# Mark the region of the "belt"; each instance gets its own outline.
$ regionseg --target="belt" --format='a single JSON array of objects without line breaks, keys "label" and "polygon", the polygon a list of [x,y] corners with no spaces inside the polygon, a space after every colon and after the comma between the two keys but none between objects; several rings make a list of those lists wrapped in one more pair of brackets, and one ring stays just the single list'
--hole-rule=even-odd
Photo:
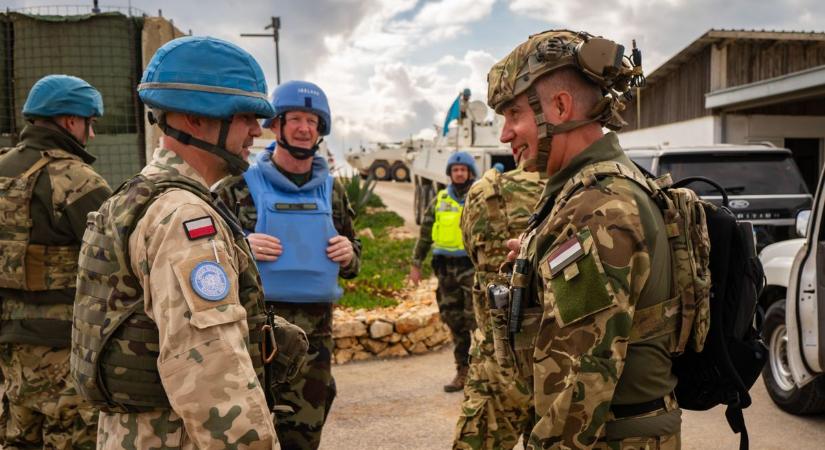
[{"label": "belt", "polygon": [[640,415],[667,408],[663,398],[658,398],[651,401],[633,404],[621,405],[611,405],[610,409],[616,419],[620,419],[628,417]]}]

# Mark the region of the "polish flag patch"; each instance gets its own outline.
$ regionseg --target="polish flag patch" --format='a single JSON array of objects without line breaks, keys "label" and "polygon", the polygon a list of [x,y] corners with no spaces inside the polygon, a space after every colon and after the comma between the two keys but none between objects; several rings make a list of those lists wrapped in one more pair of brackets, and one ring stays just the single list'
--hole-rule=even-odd
[{"label": "polish flag patch", "polygon": [[188,239],[191,240],[195,240],[201,238],[208,237],[218,234],[212,218],[208,216],[198,218],[182,222]]},{"label": "polish flag patch", "polygon": [[566,267],[573,262],[579,259],[584,253],[584,251],[578,239],[574,236],[563,243],[555,250],[553,252],[548,259],[548,263],[551,273],[551,277],[554,277]]}]

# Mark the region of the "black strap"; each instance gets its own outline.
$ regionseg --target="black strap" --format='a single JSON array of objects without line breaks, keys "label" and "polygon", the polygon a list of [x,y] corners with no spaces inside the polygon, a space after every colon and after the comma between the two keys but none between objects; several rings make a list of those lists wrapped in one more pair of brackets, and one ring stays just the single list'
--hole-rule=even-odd
[{"label": "black strap", "polygon": [[610,409],[616,419],[620,419],[633,416],[636,416],[663,409],[666,407],[665,402],[663,398],[658,398],[651,401],[633,404],[621,405],[611,405]]},{"label": "black strap", "polygon": [[734,406],[728,406],[725,412],[726,418],[730,427],[734,433],[740,433],[740,443],[739,450],[749,450],[749,440],[745,422],[742,410],[742,408]]},{"label": "black strap", "polygon": [[[272,372],[273,370],[272,363],[263,363],[264,377],[264,384],[263,388],[268,407],[269,407],[270,411],[274,411],[276,401],[273,390],[273,376]],[[266,304],[266,324],[272,327],[274,324],[275,307],[271,304]],[[268,336],[263,336],[263,339],[268,339]],[[261,354],[263,358],[265,355]]]}]

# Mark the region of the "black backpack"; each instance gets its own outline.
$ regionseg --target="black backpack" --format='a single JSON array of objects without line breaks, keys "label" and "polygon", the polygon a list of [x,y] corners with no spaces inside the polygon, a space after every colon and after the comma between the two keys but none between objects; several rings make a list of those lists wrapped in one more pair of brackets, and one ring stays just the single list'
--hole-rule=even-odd
[{"label": "black backpack", "polygon": [[727,194],[723,188],[711,180],[701,177],[690,177],[673,184],[673,188],[699,181],[713,185],[722,194],[722,207],[705,205],[706,222],[711,245],[709,266],[711,275],[710,312],[710,326],[703,350],[699,353],[689,348],[673,359],[673,372],[679,378],[675,391],[680,407],[690,410],[707,410],[719,405],[727,405],[725,414],[731,429],[740,434],[740,450],[748,449],[749,441],[742,411],[752,403],[748,392],[758,377],[768,358],[768,351],[761,338],[762,312],[758,304],[758,297],[764,285],[764,272],[756,253],[752,224],[748,222],[739,222],[728,208]]}]

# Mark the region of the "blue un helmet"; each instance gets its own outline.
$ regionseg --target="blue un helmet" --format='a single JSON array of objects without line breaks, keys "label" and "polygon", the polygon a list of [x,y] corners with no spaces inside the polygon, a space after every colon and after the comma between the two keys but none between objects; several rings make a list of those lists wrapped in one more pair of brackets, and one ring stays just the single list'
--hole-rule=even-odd
[{"label": "blue un helmet", "polygon": [[449,158],[447,163],[446,172],[447,176],[451,176],[451,170],[452,166],[458,164],[467,166],[469,170],[472,174],[474,179],[478,176],[476,168],[474,159],[468,152],[459,151],[452,154]]},{"label": "blue un helmet", "polygon": [[30,91],[22,110],[23,115],[26,119],[41,118],[47,118],[65,115],[86,118],[103,116],[104,108],[101,94],[96,89],[83,79],[67,75],[48,75],[37,81]]},{"label": "blue un helmet", "polygon": [[303,111],[317,115],[319,119],[318,133],[323,137],[310,149],[306,149],[290,145],[284,136],[280,136],[278,145],[285,148],[294,158],[303,160],[313,157],[324,137],[331,132],[331,114],[327,98],[323,90],[313,82],[293,80],[280,85],[274,91],[271,98],[271,104],[275,112],[275,118],[265,120],[261,126],[269,129],[276,117],[280,120],[282,127],[285,122],[285,114],[290,111]]},{"label": "blue un helmet", "polygon": [[[138,91],[141,100],[156,112],[150,114],[150,121],[157,122],[165,134],[179,141],[212,153],[226,160],[231,173],[239,174],[246,170],[250,163],[226,149],[226,139],[233,116],[239,113],[252,113],[261,118],[271,118],[275,113],[266,96],[267,88],[263,71],[255,59],[247,52],[234,44],[211,37],[184,37],[170,41],[157,50],[145,70]],[[168,125],[165,118],[165,112],[176,112],[213,118],[222,120],[218,144],[213,144],[193,137]]]}]

